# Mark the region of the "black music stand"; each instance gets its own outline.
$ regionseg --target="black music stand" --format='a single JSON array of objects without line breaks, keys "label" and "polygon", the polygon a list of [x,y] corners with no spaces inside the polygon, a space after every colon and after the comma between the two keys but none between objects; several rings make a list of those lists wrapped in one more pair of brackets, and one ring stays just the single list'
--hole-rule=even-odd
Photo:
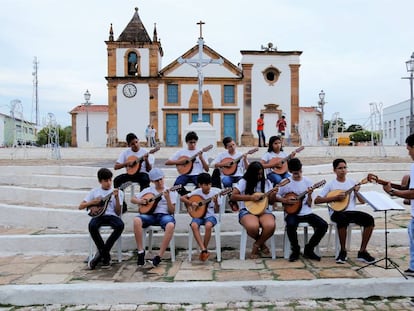
[{"label": "black music stand", "polygon": [[[395,269],[406,279],[408,279],[406,275],[401,271],[398,264],[388,257],[388,239],[387,237],[389,233],[387,226],[387,212],[391,210],[399,210],[403,211],[406,209],[400,205],[393,200],[386,194],[374,191],[370,191],[366,192],[360,192],[361,195],[368,204],[376,211],[384,211],[384,219],[385,225],[384,229],[385,239],[385,257],[384,257],[366,265],[359,268],[355,271],[358,271],[368,266],[373,265],[380,267],[384,269]],[[382,261],[385,261],[385,266],[379,265],[377,264]]]}]

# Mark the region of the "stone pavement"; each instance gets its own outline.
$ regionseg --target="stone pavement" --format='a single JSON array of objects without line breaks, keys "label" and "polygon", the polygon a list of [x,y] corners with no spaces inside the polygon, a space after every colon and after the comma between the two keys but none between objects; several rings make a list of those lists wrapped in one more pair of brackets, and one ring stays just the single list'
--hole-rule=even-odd
[{"label": "stone pavement", "polygon": [[[179,246],[175,263],[170,261],[168,252],[159,267],[153,267],[149,262],[142,268],[136,266],[136,255],[132,249],[123,252],[123,261],[113,263],[110,269],[87,270],[84,253],[27,254],[24,249],[12,255],[5,254],[0,250],[0,310],[198,310],[412,310],[411,298],[414,294],[414,278],[406,279],[384,259],[376,265],[357,270],[364,265],[355,260],[359,233],[356,231],[348,262],[342,266],[334,262],[334,251],[330,248],[321,247],[322,261],[316,262],[302,258],[293,264],[282,258],[281,249],[277,248],[277,259],[265,258],[244,261],[238,260],[238,250],[234,247],[225,247],[222,252],[223,262],[217,263],[213,252],[208,262],[200,262],[194,252],[192,263],[187,261],[187,251]],[[410,215],[406,212],[392,214],[389,220],[390,241],[388,256],[404,271],[407,267],[408,254],[406,228]],[[0,227],[0,237],[22,235],[35,238],[45,233],[20,226],[5,225],[3,220]],[[21,161],[21,165],[45,162],[49,165],[52,161],[47,159],[44,152],[36,150],[31,156],[23,152],[14,154],[14,163]],[[376,258],[384,258],[383,231],[383,219],[380,214],[376,219],[379,243],[373,243],[368,248]],[[386,152],[393,155],[393,162],[400,162],[404,171],[408,166],[405,149],[397,148]],[[357,150],[366,158],[370,149],[347,148],[334,151],[348,157]],[[321,156],[325,150],[313,149],[302,158],[320,157],[322,161],[331,162],[331,157]],[[77,163],[94,162],[87,156],[92,152],[80,149],[78,153]],[[101,159],[102,163],[115,158],[119,151],[108,150]],[[2,164],[7,165],[7,152],[0,150],[0,159],[4,159]],[[379,158],[375,161],[389,162],[389,158]],[[47,234],[53,235],[53,228],[47,228]],[[76,150],[67,150],[68,155],[73,152],[76,159]],[[68,230],[66,234],[70,239],[73,234]],[[147,260],[154,254],[147,253]],[[383,174],[388,171],[384,164]],[[305,169],[312,170],[311,165]]]}]

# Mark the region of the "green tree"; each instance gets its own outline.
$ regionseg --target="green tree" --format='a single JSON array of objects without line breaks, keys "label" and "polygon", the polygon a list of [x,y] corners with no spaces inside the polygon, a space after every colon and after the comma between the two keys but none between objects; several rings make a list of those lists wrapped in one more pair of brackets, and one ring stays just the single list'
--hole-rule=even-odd
[{"label": "green tree", "polygon": [[[71,144],[71,135],[72,127],[68,126],[63,129],[62,129],[60,125],[57,126],[59,133],[59,145],[62,146],[66,146]],[[37,138],[37,144],[41,146],[48,144],[49,128],[50,127],[45,127],[38,131]]]},{"label": "green tree", "polygon": [[379,140],[380,136],[380,134],[376,132],[372,132],[367,130],[363,130],[361,131],[357,131],[350,135],[350,139],[355,142],[365,142],[373,140],[372,139],[373,137],[375,143],[376,142]]},{"label": "green tree", "polygon": [[360,125],[356,124],[353,124],[349,126],[346,130],[346,132],[353,132],[362,131],[363,129],[364,128]]}]

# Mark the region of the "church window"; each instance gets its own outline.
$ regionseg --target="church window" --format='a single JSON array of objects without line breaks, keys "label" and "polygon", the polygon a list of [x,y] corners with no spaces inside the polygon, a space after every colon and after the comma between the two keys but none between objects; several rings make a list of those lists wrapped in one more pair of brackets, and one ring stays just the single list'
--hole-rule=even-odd
[{"label": "church window", "polygon": [[138,57],[137,53],[133,52],[130,52],[128,55],[128,75],[130,75],[134,76],[138,75]]},{"label": "church window", "polygon": [[178,85],[176,84],[168,84],[167,87],[167,102],[170,103],[177,104],[178,102]]},{"label": "church window", "polygon": [[235,86],[233,85],[224,85],[224,103],[235,103]]},{"label": "church window", "polygon": [[277,82],[278,79],[281,73],[278,69],[272,66],[270,67],[269,67],[262,72],[265,80],[267,82],[271,85],[272,85]]}]

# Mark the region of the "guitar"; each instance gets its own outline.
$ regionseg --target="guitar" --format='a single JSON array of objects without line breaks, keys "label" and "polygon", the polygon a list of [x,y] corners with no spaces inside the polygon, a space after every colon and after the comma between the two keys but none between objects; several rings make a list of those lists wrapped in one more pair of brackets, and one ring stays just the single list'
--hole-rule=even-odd
[{"label": "guitar", "polygon": [[[264,211],[266,208],[268,204],[268,196],[273,193],[273,192],[278,190],[278,188],[287,184],[291,182],[288,178],[284,179],[272,189],[265,193],[261,193],[262,195],[261,199],[257,201],[245,201],[245,204],[246,208],[251,214],[256,215],[261,215]],[[257,191],[255,194],[258,193]]]},{"label": "guitar", "polygon": [[[140,205],[139,210],[140,214],[152,214],[156,208],[157,205],[165,191],[164,191],[156,195],[152,193],[147,193],[142,196],[142,200],[143,199],[147,200],[147,203],[144,205]],[[175,191],[181,188],[183,186],[181,185],[176,185],[168,189],[170,191]]]},{"label": "guitar", "polygon": [[191,157],[186,156],[182,156],[177,160],[181,162],[182,163],[176,165],[177,170],[180,175],[185,175],[191,172],[193,168],[193,164],[197,156],[198,156],[204,152],[206,152],[213,148],[213,144],[210,144]]},{"label": "guitar", "polygon": [[259,150],[259,148],[255,148],[248,151],[248,152],[234,159],[229,157],[230,158],[225,158],[218,164],[222,165],[220,168],[221,172],[225,175],[229,176],[234,174],[236,172],[238,164],[245,154],[246,155],[253,154]]},{"label": "guitar", "polygon": [[[203,199],[201,196],[197,195],[192,196],[187,199],[192,202],[186,206],[189,213],[192,218],[203,218],[206,214],[208,205],[211,201],[219,196],[222,196],[228,194],[232,192],[232,188],[231,187],[223,190],[219,193],[207,199]],[[193,203],[195,202],[199,205],[194,209],[191,204]]]},{"label": "guitar", "polygon": [[[409,189],[410,179],[410,175],[404,175],[401,182],[401,186],[400,184],[390,183],[392,188],[394,189],[401,190],[407,190]],[[389,183],[390,182],[379,179],[376,175],[369,173],[367,177],[368,181],[371,182],[377,183],[383,185],[385,185]],[[409,205],[411,204],[411,200],[409,199],[404,199],[402,204]]]},{"label": "guitar", "polygon": [[127,158],[127,162],[130,163],[126,166],[126,170],[127,174],[132,175],[133,175],[141,169],[142,162],[144,161],[144,157],[154,153],[160,150],[160,146],[158,146],[152,149],[144,155],[140,157],[136,157],[135,155],[132,155]]},{"label": "guitar", "polygon": [[282,203],[283,208],[284,206],[284,211],[288,214],[297,214],[300,210],[302,206],[302,202],[306,194],[308,194],[309,190],[313,190],[318,188],[322,186],[326,183],[326,180],[321,180],[323,181],[318,182],[313,185],[307,190],[299,194],[298,195],[293,192],[287,193],[284,196],[284,198],[291,199],[293,200],[289,203]]},{"label": "guitar", "polygon": [[378,178],[378,176],[373,174],[369,173],[367,177],[368,182],[377,183],[381,185],[385,185],[389,183],[390,183],[392,188],[399,190],[407,190],[409,187],[410,177],[409,175],[405,175],[403,178],[402,183],[401,185],[393,183],[391,183],[388,181],[383,180]]},{"label": "guitar", "polygon": [[349,204],[350,196],[349,194],[358,186],[364,184],[368,182],[368,178],[364,178],[358,183],[349,189],[345,191],[343,190],[336,190],[330,191],[327,195],[328,198],[333,197],[342,193],[346,194],[345,195],[345,198],[343,200],[339,201],[333,201],[328,203],[331,209],[338,212],[345,210]]},{"label": "guitar", "polygon": [[297,153],[301,151],[306,147],[302,146],[293,151],[293,152],[286,157],[284,158],[274,158],[269,161],[269,164],[275,165],[271,168],[274,173],[281,175],[287,172],[288,171],[288,167],[287,162]]},{"label": "guitar", "polygon": [[[87,211],[88,209],[89,211],[88,215],[94,218],[100,216],[104,214],[112,197],[113,193],[113,191],[111,191],[111,192],[101,199],[100,203],[97,205],[87,207]],[[129,181],[124,183],[119,187],[119,190],[123,190],[132,184],[132,183],[133,182]]]}]

